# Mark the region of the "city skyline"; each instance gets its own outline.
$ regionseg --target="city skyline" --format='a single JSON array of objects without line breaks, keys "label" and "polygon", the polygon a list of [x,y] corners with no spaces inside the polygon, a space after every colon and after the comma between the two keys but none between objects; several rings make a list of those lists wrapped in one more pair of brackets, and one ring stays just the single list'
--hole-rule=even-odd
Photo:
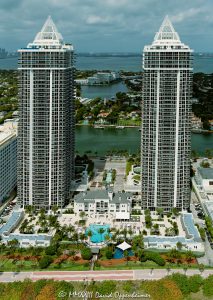
[{"label": "city skyline", "polygon": [[140,52],[144,45],[150,43],[153,32],[157,32],[157,24],[162,22],[165,15],[169,15],[177,30],[181,34],[183,42],[189,42],[192,48],[198,52],[212,52],[212,45],[211,41],[212,33],[212,25],[213,19],[211,14],[212,8],[212,1],[197,0],[192,3],[184,1],[164,1],[163,3],[155,0],[151,1],[141,1],[133,2],[129,0],[111,1],[84,1],[78,2],[73,0],[69,1],[64,0],[59,3],[53,0],[49,0],[47,4],[42,6],[42,11],[37,12],[40,2],[38,1],[11,1],[2,1],[0,8],[1,23],[0,28],[1,36],[0,43],[2,47],[12,52],[24,44],[39,30],[39,23],[43,23],[47,15],[51,15],[64,35],[65,41],[72,41],[78,52]]}]

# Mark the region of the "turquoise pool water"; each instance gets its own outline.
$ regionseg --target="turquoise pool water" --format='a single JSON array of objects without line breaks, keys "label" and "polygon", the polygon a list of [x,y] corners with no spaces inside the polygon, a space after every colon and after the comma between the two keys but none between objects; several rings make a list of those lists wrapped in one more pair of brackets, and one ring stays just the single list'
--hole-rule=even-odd
[{"label": "turquoise pool water", "polygon": [[106,181],[109,185],[112,181],[112,173],[110,172],[107,173]]},{"label": "turquoise pool water", "polygon": [[[104,241],[105,241],[105,237],[106,235],[110,235],[111,237],[111,234],[109,234],[109,230],[110,226],[109,224],[101,225],[95,224],[91,224],[86,230],[86,236],[91,229],[92,233],[92,237],[91,235],[90,240],[92,243],[100,243]],[[105,231],[102,234],[98,231],[102,228]]]},{"label": "turquoise pool water", "polygon": [[[124,251],[120,250],[122,249],[116,248],[115,252],[114,253],[113,258],[118,259],[125,257],[124,256]],[[130,256],[134,256],[134,254],[132,250],[130,249],[126,250],[128,251],[128,255]]]},{"label": "turquoise pool water", "polygon": [[141,173],[141,167],[134,167],[133,169],[134,173],[139,174]]}]

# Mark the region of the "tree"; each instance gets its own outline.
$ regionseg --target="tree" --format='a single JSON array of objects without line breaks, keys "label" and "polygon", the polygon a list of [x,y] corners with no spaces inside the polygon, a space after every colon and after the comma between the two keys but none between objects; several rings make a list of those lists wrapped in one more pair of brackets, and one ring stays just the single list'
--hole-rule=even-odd
[{"label": "tree", "polygon": [[179,211],[175,206],[172,210],[172,212],[174,216],[178,216],[179,215]]},{"label": "tree", "polygon": [[13,239],[8,241],[8,246],[12,249],[13,249],[19,246],[19,241],[17,239]]},{"label": "tree", "polygon": [[53,260],[51,256],[47,255],[46,255],[42,257],[39,262],[39,267],[42,269],[46,268],[51,264]]},{"label": "tree", "polygon": [[193,252],[190,250],[188,250],[185,254],[186,259],[188,263],[190,263],[194,257]]},{"label": "tree", "polygon": [[107,259],[112,259],[113,258],[113,254],[112,250],[108,249],[105,254]]},{"label": "tree", "polygon": [[102,236],[105,231],[103,228],[99,228],[98,231],[98,232],[101,236],[103,241],[103,236]]},{"label": "tree", "polygon": [[81,254],[82,258],[86,260],[90,260],[92,257],[92,253],[90,248],[85,248],[81,250]]},{"label": "tree", "polygon": [[161,218],[163,215],[164,209],[160,207],[156,209],[156,211]]},{"label": "tree", "polygon": [[54,213],[55,215],[58,210],[58,206],[56,205],[55,204],[52,208],[53,213]]},{"label": "tree", "polygon": [[85,216],[85,212],[83,211],[81,211],[80,214],[80,218],[83,220]]},{"label": "tree", "polygon": [[199,264],[198,267],[201,274],[203,273],[205,268],[204,264]]},{"label": "tree", "polygon": [[177,249],[180,250],[182,249],[183,245],[179,240],[176,244]]},{"label": "tree", "polygon": [[87,235],[91,240],[92,235],[93,237],[93,232],[90,230],[88,230]]},{"label": "tree", "polygon": [[111,238],[112,237],[108,234],[105,235],[105,239],[108,243],[109,242]]},{"label": "tree", "polygon": [[47,256],[48,255],[51,256],[56,254],[58,246],[56,243],[55,245],[51,245],[45,248],[45,252]]},{"label": "tree", "polygon": [[211,149],[206,149],[204,153],[205,157],[209,158],[210,160],[213,156],[213,150]]}]

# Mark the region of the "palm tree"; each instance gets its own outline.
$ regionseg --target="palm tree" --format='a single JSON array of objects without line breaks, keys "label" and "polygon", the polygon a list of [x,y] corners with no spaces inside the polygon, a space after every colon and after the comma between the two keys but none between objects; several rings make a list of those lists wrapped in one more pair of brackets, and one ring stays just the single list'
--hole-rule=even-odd
[{"label": "palm tree", "polygon": [[176,245],[177,249],[180,250],[182,249],[183,245],[179,240]]},{"label": "palm tree", "polygon": [[58,206],[56,205],[55,204],[52,208],[52,210],[54,214],[55,215],[58,210]]},{"label": "palm tree", "polygon": [[206,267],[202,264],[199,264],[198,267],[201,274],[202,274],[205,268]]},{"label": "palm tree", "polygon": [[101,236],[101,237],[103,241],[103,237],[102,236],[105,231],[103,228],[99,228],[98,231],[98,232]]},{"label": "palm tree", "polygon": [[190,263],[194,257],[193,252],[190,250],[186,252],[185,256],[188,263]]},{"label": "palm tree", "polygon": [[184,265],[183,268],[185,274],[185,276],[188,268],[188,266],[187,265]]},{"label": "palm tree", "polygon": [[83,211],[81,211],[80,214],[80,218],[83,220],[85,216],[85,212]]},{"label": "palm tree", "polygon": [[90,239],[91,240],[92,235],[93,237],[93,232],[90,230],[88,230],[87,235]]},{"label": "palm tree", "polygon": [[128,250],[125,250],[123,253],[127,263],[128,264],[129,257],[129,253]]},{"label": "palm tree", "polygon": [[164,210],[164,209],[160,207],[156,209],[156,211],[160,217],[162,217]]},{"label": "palm tree", "polygon": [[109,234],[107,234],[105,235],[105,239],[108,243],[111,238]]}]

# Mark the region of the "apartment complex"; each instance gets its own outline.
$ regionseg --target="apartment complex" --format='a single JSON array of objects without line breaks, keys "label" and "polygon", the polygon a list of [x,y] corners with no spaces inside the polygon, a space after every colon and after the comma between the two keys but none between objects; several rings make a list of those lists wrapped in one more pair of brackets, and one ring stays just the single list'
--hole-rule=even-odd
[{"label": "apartment complex", "polygon": [[20,55],[19,60],[19,117],[20,117],[18,129],[18,198],[21,206],[32,205],[38,209],[43,208],[48,211],[54,205],[61,207],[65,204],[69,197],[70,185],[74,175],[74,151],[75,141],[74,98],[74,57],[73,46],[69,44],[65,44],[50,16],[36,36],[33,42],[28,44],[27,47],[19,50]]},{"label": "apartment complex", "polygon": [[82,211],[95,216],[95,215],[99,216],[104,214],[105,215],[113,217],[117,220],[129,220],[132,208],[132,193],[120,193],[122,192],[114,193],[113,191],[101,190],[97,190],[93,191],[89,191],[77,194],[74,198],[74,212],[79,213]]},{"label": "apartment complex", "polygon": [[178,34],[175,30],[168,17],[166,17],[155,37],[153,43],[149,46],[145,46],[143,54],[143,67],[144,71],[143,76],[142,127],[142,141],[141,145],[142,159],[142,208],[148,208],[152,210],[158,207],[162,207],[165,211],[169,211],[174,207],[183,210],[188,208],[190,203],[190,163],[191,141],[191,103],[192,67],[192,50],[187,46],[181,42]]},{"label": "apartment complex", "polygon": [[17,167],[17,121],[8,120],[3,123],[0,127],[0,184],[0,203],[8,197],[12,191],[16,187],[17,179],[17,173],[16,175]]}]

